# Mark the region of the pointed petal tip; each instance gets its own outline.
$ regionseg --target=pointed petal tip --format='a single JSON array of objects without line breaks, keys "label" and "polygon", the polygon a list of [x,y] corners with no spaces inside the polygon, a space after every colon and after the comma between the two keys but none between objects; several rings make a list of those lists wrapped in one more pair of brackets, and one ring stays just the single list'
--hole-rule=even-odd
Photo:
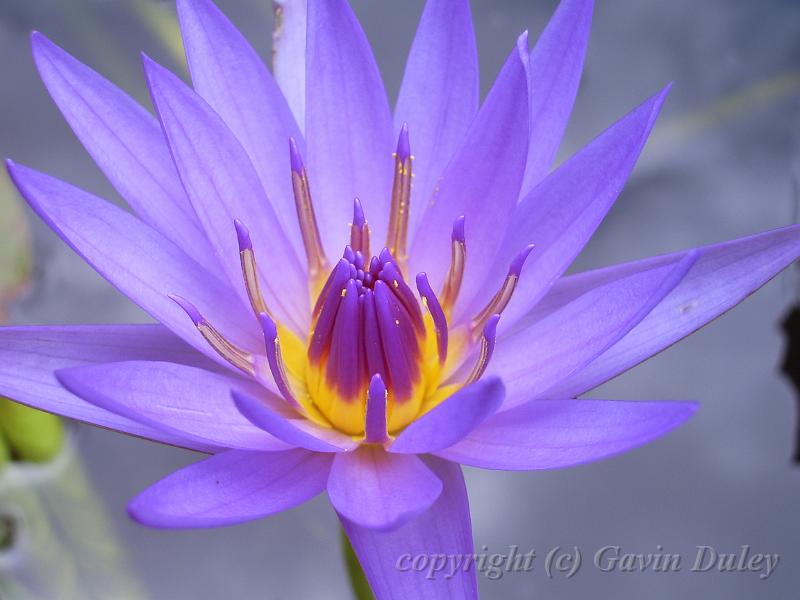
[{"label": "pointed petal tip", "polygon": [[529,45],[529,33],[527,29],[521,33],[517,39],[516,44],[519,56],[523,64],[527,68],[529,61],[530,52]]},{"label": "pointed petal tip", "polygon": [[671,90],[674,84],[673,82],[669,82],[658,92],[653,96],[652,96],[650,101],[655,104],[655,110],[659,110],[665,101]]},{"label": "pointed petal tip", "polygon": [[37,30],[32,30],[29,35],[30,42],[34,50],[42,49],[49,46],[54,46],[53,42],[45,35]]},{"label": "pointed petal tip", "polygon": [[252,243],[248,229],[242,222],[237,219],[234,219],[234,226],[236,230],[239,250],[241,252],[252,249]]},{"label": "pointed petal tip", "polygon": [[203,322],[203,317],[197,308],[188,300],[178,295],[172,294],[168,294],[169,298],[185,311],[196,327]]},{"label": "pointed petal tip", "polygon": [[159,79],[163,77],[167,69],[150,57],[146,52],[142,51],[140,54],[140,58],[146,79],[149,86],[152,87],[157,83]]}]

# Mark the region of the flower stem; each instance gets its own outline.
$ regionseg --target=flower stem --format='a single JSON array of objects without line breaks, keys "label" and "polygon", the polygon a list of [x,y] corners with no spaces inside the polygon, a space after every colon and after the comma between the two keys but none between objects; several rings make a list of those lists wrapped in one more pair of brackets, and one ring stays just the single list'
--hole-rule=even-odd
[{"label": "flower stem", "polygon": [[341,528],[341,534],[342,548],[349,580],[356,600],[375,600],[372,593],[363,570],[344,530]]}]

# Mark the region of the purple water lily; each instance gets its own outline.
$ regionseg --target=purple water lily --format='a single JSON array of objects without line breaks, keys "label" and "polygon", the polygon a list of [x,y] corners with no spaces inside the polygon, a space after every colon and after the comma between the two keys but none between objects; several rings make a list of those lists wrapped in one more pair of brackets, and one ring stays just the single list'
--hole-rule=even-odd
[{"label": "purple water lily", "polygon": [[211,455],[159,481],[132,501],[128,512],[142,524],[167,528],[220,526],[256,519],[296,506],[326,490],[378,598],[477,597],[475,569],[434,580],[394,569],[398,556],[418,553],[473,554],[470,518],[461,465],[510,470],[553,469],[597,460],[646,443],[684,422],[696,409],[694,403],[575,399],[686,336],[741,301],[800,255],[800,228],[790,227],[728,242],[567,276],[565,271],[607,213],[635,164],[668,91],[652,96],[551,172],[578,85],[591,20],[592,0],[564,0],[532,51],[524,34],[517,40],[485,101],[479,107],[477,58],[468,0],[427,0],[393,115],[368,41],[345,0],[281,1],[274,79],[250,45],[209,0],[177,0],[193,88],[145,56],[143,63],[158,118],[37,32],[31,37],[36,64],[50,93],[83,144],[132,209],[134,214],[51,177],[9,161],[7,170],[35,212],[104,277],[151,315],[159,324],[62,327],[15,327],[0,329],[0,393],[48,412]]}]

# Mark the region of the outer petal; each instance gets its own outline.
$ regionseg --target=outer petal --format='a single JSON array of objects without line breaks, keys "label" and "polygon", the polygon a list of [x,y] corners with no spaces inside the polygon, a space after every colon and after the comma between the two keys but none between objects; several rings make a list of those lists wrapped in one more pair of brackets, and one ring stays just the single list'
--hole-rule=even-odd
[{"label": "outer petal", "polygon": [[249,311],[229,289],[171,242],[126,212],[107,202],[58,180],[23,166],[8,162],[8,170],[15,184],[36,213],[85,260],[118,289],[152,316],[202,352],[219,361],[223,361],[208,345],[185,314],[167,295],[176,294],[189,298],[217,328],[237,344],[254,351],[263,349],[263,341],[254,331]]},{"label": "outer petal", "polygon": [[378,244],[385,240],[393,167],[392,122],[386,94],[377,65],[365,35],[346,0],[310,1],[308,8],[306,71],[306,136],[308,152],[307,165],[324,247],[331,258],[340,256],[348,233],[348,224],[352,221],[353,198],[360,197],[374,238]]},{"label": "outer petal", "polygon": [[273,34],[273,73],[294,115],[296,122],[302,130],[305,126],[306,59],[307,0],[273,0],[275,19]]},{"label": "outer petal", "polygon": [[[193,206],[211,241],[232,286],[246,299],[247,295],[243,284],[238,243],[234,223],[235,218],[242,220],[250,230],[253,246],[261,268],[261,288],[268,304],[281,321],[293,324],[299,330],[305,330],[309,309],[305,270],[283,232],[248,155],[222,120],[200,97],[170,72],[145,57],[144,61],[152,96],[168,139],[175,163]],[[280,269],[281,278],[263,276]]]},{"label": "outer petal", "polygon": [[141,524],[161,528],[203,528],[230,525],[260,518],[294,507],[314,497],[324,490],[331,462],[329,455],[311,453],[304,450],[296,449],[283,452],[255,452],[235,450],[224,452],[184,468],[159,481],[132,500],[128,508],[130,516]]},{"label": "outer petal", "polygon": [[507,397],[501,410],[506,410],[539,397],[554,385],[587,364],[624,336],[679,284],[697,258],[694,252],[676,263],[669,263],[658,268],[628,276],[589,291],[530,325],[498,341],[488,372],[500,375],[506,385]]},{"label": "outer petal", "polygon": [[496,414],[460,442],[436,455],[467,465],[491,469],[516,470],[553,469],[576,465],[608,457],[647,443],[677,427],[691,416],[697,408],[696,403],[678,402],[583,400],[536,400],[502,413]]},{"label": "outer petal", "polygon": [[112,325],[110,326],[14,327],[0,328],[0,394],[32,407],[102,427],[165,443],[203,451],[214,451],[215,447],[205,443],[197,443],[151,427],[91,404],[67,391],[56,379],[55,370],[108,361],[123,360],[165,360],[214,369],[214,364],[190,347],[161,325]]},{"label": "outer petal", "polygon": [[351,438],[331,429],[319,426],[308,420],[287,407],[265,402],[262,398],[235,389],[232,394],[237,409],[249,422],[289,445],[296,446],[317,452],[339,452],[351,450],[358,445]]},{"label": "outer petal", "polygon": [[265,396],[270,395],[257,384],[194,367],[167,362],[125,361],[63,369],[56,373],[58,380],[70,391],[91,403],[149,426],[203,444],[246,450],[284,450],[290,447],[252,424],[238,412],[230,396],[233,389],[245,390]]},{"label": "outer petal", "polygon": [[465,436],[499,408],[504,398],[505,390],[502,380],[494,376],[479,381],[455,393],[430,411],[410,424],[397,438],[389,448],[389,452],[421,454],[433,452],[449,447]]},{"label": "outer petal", "polygon": [[414,179],[408,235],[412,237],[440,176],[460,145],[478,109],[479,95],[479,76],[478,57],[470,9],[468,0],[427,0],[408,59],[394,114],[395,132],[399,132],[403,124],[408,122],[414,158]]},{"label": "outer petal", "polygon": [[157,120],[141,106],[121,90],[71,56],[40,33],[35,32],[31,38],[34,57],[39,72],[52,97],[77,136],[117,190],[144,222],[153,227],[210,270],[218,270],[216,258],[209,248],[204,234],[172,163],[166,141]]},{"label": "outer petal", "polygon": [[[372,590],[378,600],[439,600],[443,598],[477,599],[477,580],[474,562],[470,565],[463,562],[474,554],[470,516],[467,494],[460,466],[427,456],[426,463],[443,483],[443,490],[438,500],[424,513],[411,522],[391,532],[382,532],[360,526],[340,516],[343,526],[363,568]],[[440,572],[434,577],[427,577],[427,571],[416,571],[411,568],[411,560],[418,555],[433,557],[452,557],[453,572],[447,571],[448,577]]]},{"label": "outer petal", "polygon": [[277,219],[299,256],[305,256],[294,204],[290,172],[288,141],[290,136],[303,145],[303,140],[287,102],[260,57],[237,29],[210,0],[180,0],[177,5],[189,68],[195,89],[222,118],[245,149],[275,210]]},{"label": "outer petal", "polygon": [[386,453],[381,447],[362,446],[355,452],[336,455],[328,482],[328,494],[331,502],[341,517],[364,527],[379,530],[388,530],[401,526],[429,508],[439,496],[442,490],[442,481],[416,456]]},{"label": "outer petal", "polygon": [[[555,386],[548,394],[582,394],[643,361],[690,334],[736,305],[800,256],[800,226],[792,226],[702,248],[697,262],[678,286],[644,319],[629,333],[585,368]],[[633,262],[571,276],[559,281],[542,303],[549,304],[550,300],[582,293],[632,273],[643,272],[677,259],[686,253],[676,253]]]},{"label": "outer petal", "polygon": [[513,299],[505,311],[500,326],[502,331],[537,303],[556,278],[565,271],[592,235],[618,196],[642,149],[667,93],[668,88],[641,105],[607,130],[566,162],[544,180],[519,203],[512,219],[515,227],[510,227],[487,278],[465,312],[455,317],[469,316],[483,305],[500,285],[514,256],[527,245],[533,243],[535,247],[526,262]]},{"label": "outer petal", "polygon": [[449,264],[451,247],[449,233],[456,218],[465,215],[467,244],[470,250],[467,254],[466,276],[460,297],[468,298],[476,292],[472,286],[483,281],[516,205],[524,171],[528,142],[527,64],[528,59],[527,38],[523,33],[506,62],[457,154],[449,164],[423,216],[411,247],[409,270],[413,272],[426,271],[434,289],[442,282]]},{"label": "outer petal", "polygon": [[553,16],[531,52],[530,59],[530,143],[526,170],[522,191],[524,197],[549,171],[557,152],[573,106],[580,80],[590,32],[593,7],[593,0],[562,0]]}]

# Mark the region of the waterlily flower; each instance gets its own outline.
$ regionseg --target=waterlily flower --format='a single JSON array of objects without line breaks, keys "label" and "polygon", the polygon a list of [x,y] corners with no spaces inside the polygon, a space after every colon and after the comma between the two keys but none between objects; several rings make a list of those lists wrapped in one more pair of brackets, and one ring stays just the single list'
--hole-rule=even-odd
[{"label": "waterlily flower", "polygon": [[157,324],[3,328],[0,332],[0,393],[31,406],[110,429],[211,455],[153,484],[130,503],[130,516],[146,525],[169,528],[221,526],[256,519],[296,506],[326,490],[378,598],[477,597],[475,568],[433,580],[394,568],[399,556],[418,553],[470,555],[474,552],[466,490],[460,465],[509,470],[554,469],[601,459],[646,443],[684,422],[696,409],[695,403],[576,398],[674,343],[734,306],[799,256],[800,230],[795,227],[567,276],[565,272],[607,213],[634,167],[669,89],[664,88],[631,111],[553,171],[553,163],[577,91],[592,13],[592,0],[564,0],[531,51],[525,33],[515,42],[488,95],[479,103],[477,54],[468,0],[427,0],[393,113],[367,40],[346,0],[279,1],[274,78],[247,41],[210,0],[177,0],[192,87],[145,55],[144,67],[157,117],[39,33],[32,34],[34,58],[45,84],[77,136],[130,207],[133,213],[29,167],[7,163],[13,181],[35,212],[99,273],[153,317]]}]

